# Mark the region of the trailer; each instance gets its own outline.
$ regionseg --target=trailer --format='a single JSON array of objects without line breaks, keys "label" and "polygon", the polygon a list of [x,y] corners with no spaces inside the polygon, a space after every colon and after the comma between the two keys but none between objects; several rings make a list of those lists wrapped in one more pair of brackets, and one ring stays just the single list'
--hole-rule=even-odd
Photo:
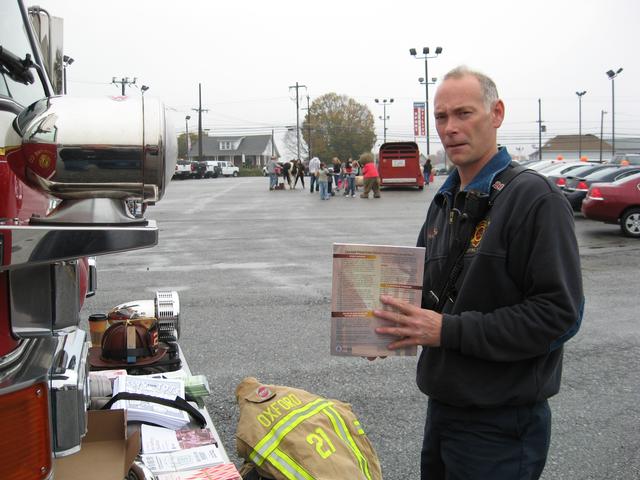
[{"label": "trailer", "polygon": [[419,190],[423,190],[425,182],[420,162],[420,154],[418,146],[415,142],[387,142],[380,147],[378,167],[381,184],[381,187],[418,187]]}]

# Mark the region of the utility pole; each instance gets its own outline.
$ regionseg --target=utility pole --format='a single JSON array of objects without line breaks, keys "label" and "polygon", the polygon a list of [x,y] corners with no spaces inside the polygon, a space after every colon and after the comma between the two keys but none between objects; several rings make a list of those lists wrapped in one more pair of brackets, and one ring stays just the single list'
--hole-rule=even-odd
[{"label": "utility pole", "polygon": [[300,85],[296,82],[295,86],[290,86],[289,89],[296,88],[296,127],[297,149],[297,159],[300,160],[300,140],[299,117],[299,88],[307,88],[306,85]]},{"label": "utility pole", "polygon": [[600,154],[599,159],[600,163],[602,163],[603,145],[603,121],[604,115],[608,113],[607,111],[601,110],[601,114],[600,135]]},{"label": "utility pole", "polygon": [[539,97],[538,101],[539,107],[539,115],[537,123],[539,124],[539,145],[538,143],[539,151],[539,160],[542,160],[542,145],[541,136],[542,132],[546,130],[546,129],[547,128],[542,125],[541,112],[541,100]]},{"label": "utility pole", "polygon": [[312,156],[312,150],[311,127],[311,118],[310,101],[310,97],[307,93],[306,97],[307,101],[307,105],[306,110],[307,110],[307,114],[308,146],[308,160],[310,160]]},{"label": "utility pole", "polygon": [[197,109],[193,108],[192,110],[198,112],[198,148],[199,146],[198,160],[201,161],[203,160],[202,133],[202,112],[208,112],[208,109],[202,109],[201,87],[201,83],[199,83],[199,106]]},{"label": "utility pole", "polygon": [[122,96],[125,96],[125,87],[128,85],[135,85],[138,77],[134,77],[133,80],[130,80],[129,77],[125,77],[120,80],[117,80],[116,77],[112,77],[112,83],[115,84],[120,84],[121,86],[121,92]]}]

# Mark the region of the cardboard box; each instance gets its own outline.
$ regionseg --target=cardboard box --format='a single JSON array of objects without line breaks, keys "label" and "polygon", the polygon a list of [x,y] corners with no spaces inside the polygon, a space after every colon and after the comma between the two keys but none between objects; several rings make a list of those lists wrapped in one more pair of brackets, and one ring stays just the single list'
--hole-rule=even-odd
[{"label": "cardboard box", "polygon": [[138,431],[127,438],[127,429],[126,412],[122,410],[90,410],[88,414],[88,431],[83,440],[80,452],[66,457],[54,459],[54,479],[59,480],[86,480],[89,471],[93,480],[122,480],[126,475],[133,461],[140,450],[140,435]]}]

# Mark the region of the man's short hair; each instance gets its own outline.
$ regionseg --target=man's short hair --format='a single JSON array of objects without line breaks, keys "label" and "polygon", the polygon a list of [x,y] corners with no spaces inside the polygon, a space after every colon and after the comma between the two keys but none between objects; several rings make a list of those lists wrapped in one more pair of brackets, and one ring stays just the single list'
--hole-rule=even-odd
[{"label": "man's short hair", "polygon": [[451,70],[444,76],[444,80],[453,79],[459,79],[468,76],[472,76],[476,78],[480,85],[483,97],[483,102],[487,110],[490,110],[492,107],[499,99],[497,88],[494,81],[486,75],[480,72],[468,68],[467,66],[461,65]]}]

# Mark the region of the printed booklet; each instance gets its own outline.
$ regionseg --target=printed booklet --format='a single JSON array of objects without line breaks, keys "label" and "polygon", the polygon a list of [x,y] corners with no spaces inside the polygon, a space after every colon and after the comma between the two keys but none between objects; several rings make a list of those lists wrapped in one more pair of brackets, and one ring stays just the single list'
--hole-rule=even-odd
[{"label": "printed booklet", "polygon": [[386,347],[398,337],[377,334],[374,329],[390,323],[373,316],[373,309],[393,310],[380,302],[380,295],[389,295],[417,306],[421,304],[425,249],[417,247],[387,246],[360,244],[343,244],[335,243],[333,247],[332,297],[331,308],[331,354],[339,356],[404,356],[417,354],[417,346],[391,351]]}]

